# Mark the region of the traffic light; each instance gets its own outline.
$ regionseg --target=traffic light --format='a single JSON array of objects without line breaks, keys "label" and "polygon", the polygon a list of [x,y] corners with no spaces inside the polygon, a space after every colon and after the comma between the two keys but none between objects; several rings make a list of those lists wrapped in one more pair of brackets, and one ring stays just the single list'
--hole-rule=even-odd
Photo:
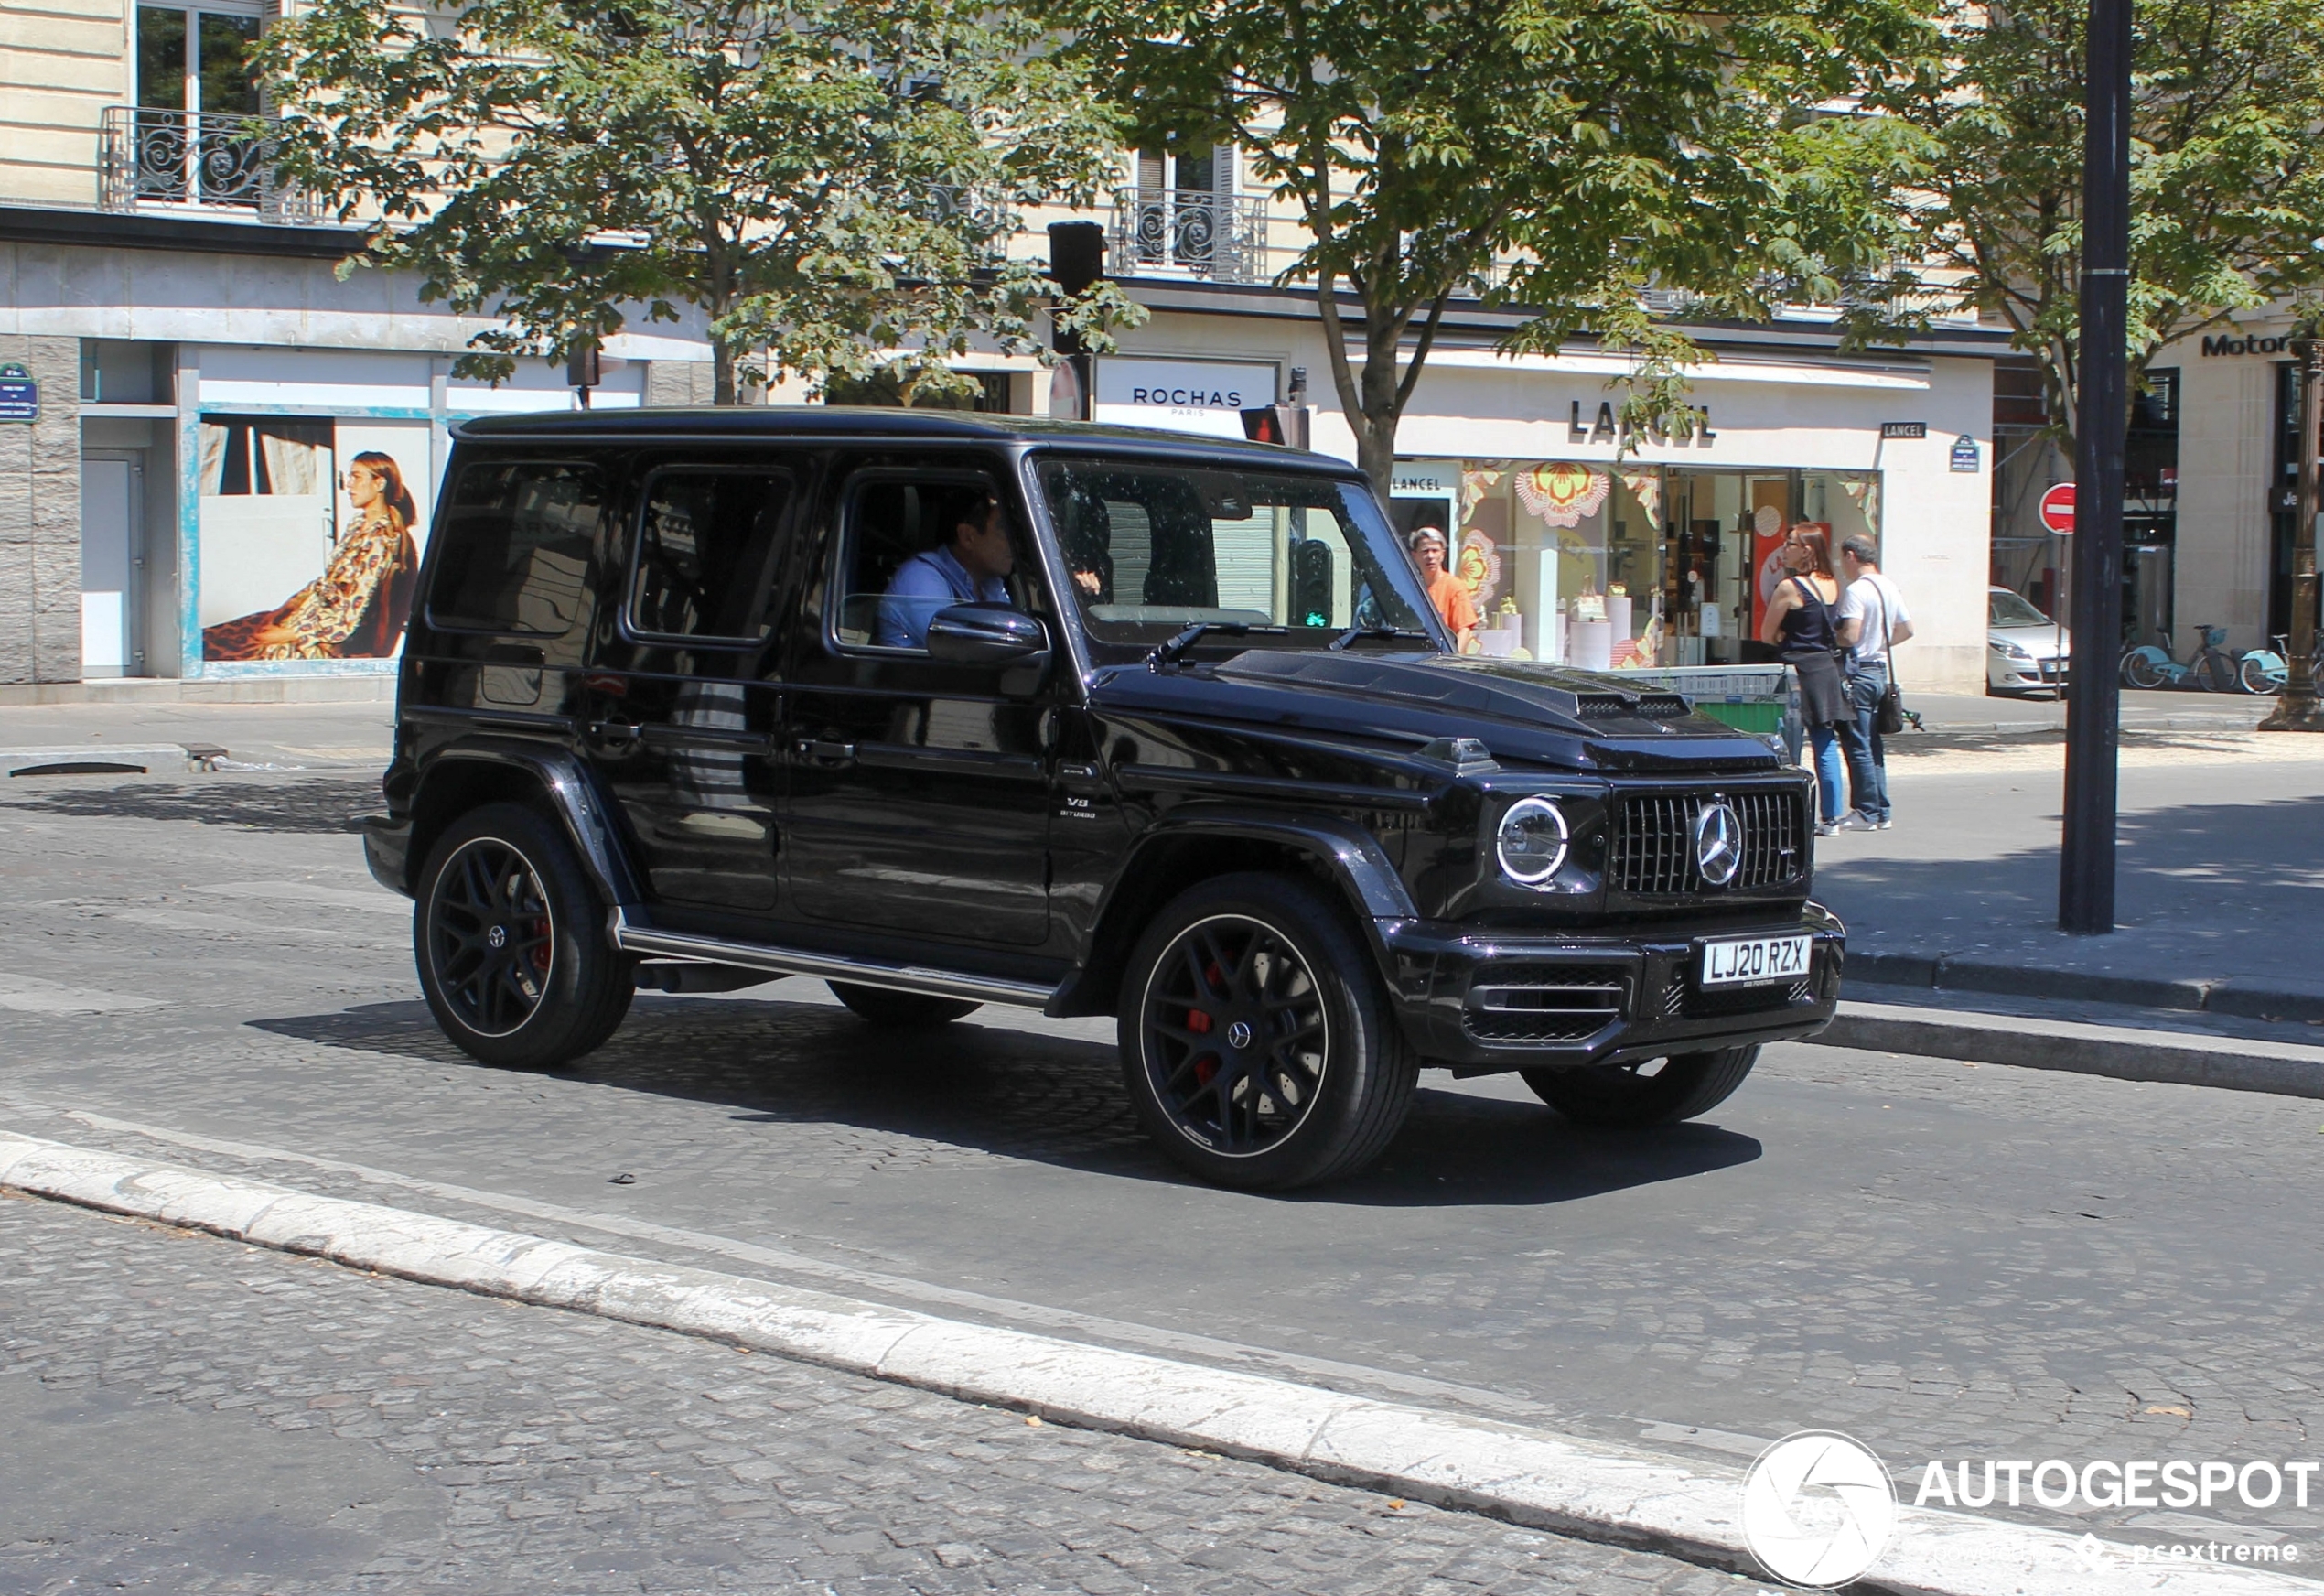
[{"label": "traffic light", "polygon": [[1331,615],[1334,582],[1332,551],[1328,544],[1311,537],[1291,545],[1291,609],[1293,623],[1315,628],[1332,625]]},{"label": "traffic light", "polygon": [[1309,408],[1303,404],[1275,404],[1241,410],[1240,414],[1246,437],[1252,440],[1287,445],[1304,449],[1309,447]]}]

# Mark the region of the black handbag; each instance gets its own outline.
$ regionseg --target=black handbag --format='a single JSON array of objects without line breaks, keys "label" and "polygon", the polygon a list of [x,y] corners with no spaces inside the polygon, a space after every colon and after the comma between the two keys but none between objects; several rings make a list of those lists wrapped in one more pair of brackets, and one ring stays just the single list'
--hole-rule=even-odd
[{"label": "black handbag", "polygon": [[1881,590],[1884,626],[1883,652],[1887,678],[1876,708],[1876,729],[1883,736],[1896,735],[1905,729],[1906,717],[1893,658],[1891,615],[1892,609],[1888,593]]}]

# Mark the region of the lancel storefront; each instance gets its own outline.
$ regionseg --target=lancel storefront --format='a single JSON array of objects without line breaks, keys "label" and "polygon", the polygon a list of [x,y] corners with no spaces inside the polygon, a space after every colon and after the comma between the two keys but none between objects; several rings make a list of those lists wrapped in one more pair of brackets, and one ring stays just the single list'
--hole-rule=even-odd
[{"label": "lancel storefront", "polygon": [[1916,615],[1915,675],[1925,688],[1982,682],[1988,507],[1990,365],[1983,360],[1783,361],[1727,357],[1695,379],[1694,424],[1624,443],[1611,402],[1590,357],[1525,361],[1454,351],[1432,363],[1402,430],[1391,506],[1401,532],[1433,523],[1451,533],[1453,566],[1478,605],[1480,652],[1589,666],[1735,664],[1768,657],[1755,638],[1768,599],[1781,578],[1777,555],[1788,529],[1805,523],[1825,529],[1834,548],[1849,534],[1870,534]]}]

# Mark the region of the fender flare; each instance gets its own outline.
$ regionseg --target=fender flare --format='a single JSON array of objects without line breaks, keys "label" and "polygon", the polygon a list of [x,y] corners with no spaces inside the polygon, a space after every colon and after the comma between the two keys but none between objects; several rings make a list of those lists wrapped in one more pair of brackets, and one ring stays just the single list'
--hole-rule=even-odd
[{"label": "fender flare", "polygon": [[619,840],[618,810],[600,793],[583,762],[572,754],[513,739],[474,739],[449,746],[431,755],[419,774],[411,808],[415,815],[425,803],[430,783],[447,766],[485,764],[522,773],[536,783],[564,828],[608,911],[638,908],[644,900],[637,879]]},{"label": "fender flare", "polygon": [[1288,816],[1279,813],[1222,805],[1188,804],[1176,807],[1143,829],[1100,900],[1081,957],[1044,1010],[1053,1018],[1087,1011],[1080,1007],[1086,980],[1103,972],[1096,954],[1111,939],[1110,920],[1124,883],[1143,878],[1154,855],[1165,847],[1191,838],[1262,842],[1291,848],[1323,863],[1348,900],[1384,981],[1395,986],[1395,962],[1384,927],[1419,918],[1409,891],[1378,839],[1356,823],[1328,816]]}]

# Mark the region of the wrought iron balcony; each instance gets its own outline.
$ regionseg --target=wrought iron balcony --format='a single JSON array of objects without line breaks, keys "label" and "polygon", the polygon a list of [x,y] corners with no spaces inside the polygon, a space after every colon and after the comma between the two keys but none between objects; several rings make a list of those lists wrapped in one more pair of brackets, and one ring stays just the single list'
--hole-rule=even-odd
[{"label": "wrought iron balcony", "polygon": [[1109,267],[1116,275],[1185,275],[1235,284],[1266,281],[1266,204],[1263,197],[1221,195],[1211,191],[1138,188],[1116,190],[1110,231]]},{"label": "wrought iron balcony", "polygon": [[310,199],[278,180],[273,168],[271,139],[251,136],[250,118],[129,106],[108,106],[102,114],[100,203],[108,211],[193,208],[247,213],[267,222],[297,223],[317,221],[317,210]]}]

